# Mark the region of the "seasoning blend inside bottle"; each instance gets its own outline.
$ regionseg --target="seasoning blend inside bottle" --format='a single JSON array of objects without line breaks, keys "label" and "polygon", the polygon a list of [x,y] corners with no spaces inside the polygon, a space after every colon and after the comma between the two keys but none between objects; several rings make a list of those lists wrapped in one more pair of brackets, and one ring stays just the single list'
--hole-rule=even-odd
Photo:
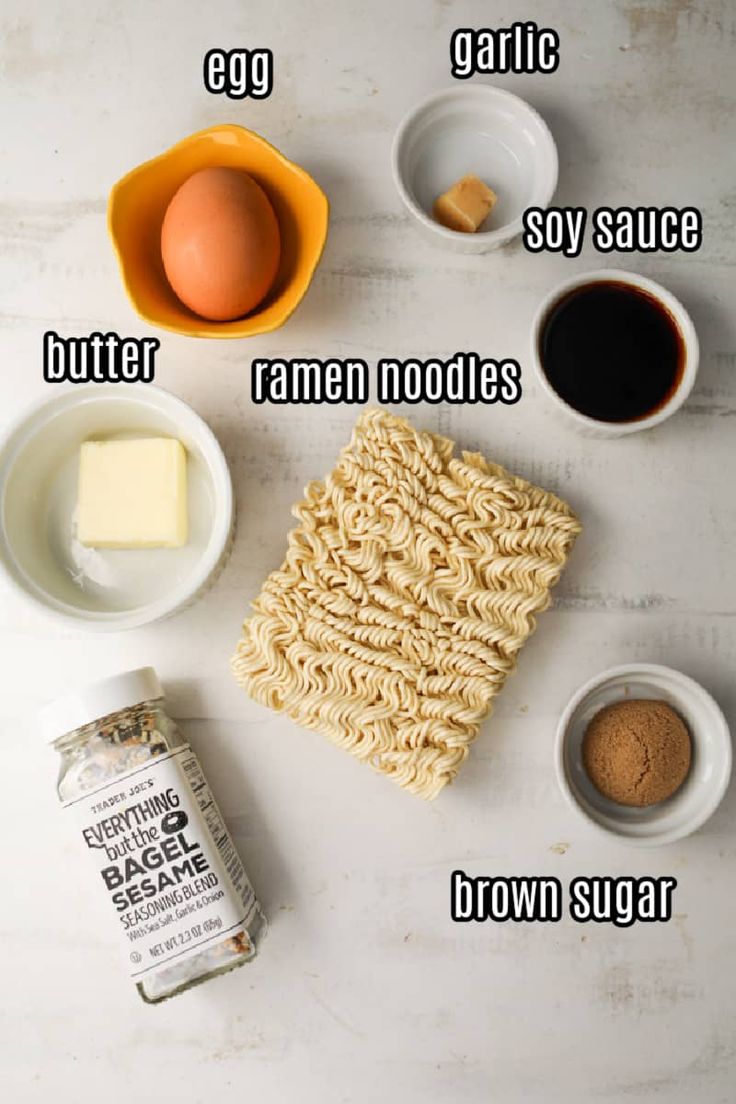
[{"label": "seasoning blend inside bottle", "polygon": [[232,840],[206,782],[197,759],[165,711],[162,688],[153,668],[145,667],[100,681],[45,707],[40,716],[43,735],[62,756],[57,793],[76,824],[79,842],[92,858],[99,885],[109,898],[117,923],[129,971],[143,999],[153,1004],[252,959],[266,923]]}]

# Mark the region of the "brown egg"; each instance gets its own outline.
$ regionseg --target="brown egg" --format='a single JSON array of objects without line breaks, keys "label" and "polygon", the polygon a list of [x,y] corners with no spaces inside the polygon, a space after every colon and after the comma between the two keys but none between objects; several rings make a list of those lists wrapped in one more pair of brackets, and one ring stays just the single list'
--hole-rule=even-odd
[{"label": "brown egg", "polygon": [[209,320],[224,321],[241,317],[252,311],[264,298],[274,283],[280,259],[280,237],[278,223],[272,207],[262,188],[243,170],[221,167],[202,170],[192,175],[176,192],[167,209],[161,230],[161,254],[167,278],[179,299],[196,314]]}]

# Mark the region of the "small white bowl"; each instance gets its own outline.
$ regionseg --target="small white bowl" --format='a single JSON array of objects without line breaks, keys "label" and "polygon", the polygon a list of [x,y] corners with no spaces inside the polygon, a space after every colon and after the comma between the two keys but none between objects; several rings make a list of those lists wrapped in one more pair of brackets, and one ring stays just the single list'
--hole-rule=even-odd
[{"label": "small white bowl", "polygon": [[[612,668],[592,678],[574,694],[560,718],[556,736],[556,768],[559,785],[570,805],[600,831],[632,846],[655,846],[673,842],[695,832],[712,815],[725,794],[731,774],[732,750],[728,727],[722,711],[708,692],[694,680],[677,671],[664,666],[648,664],[631,664]],[[672,706],[687,724],[692,740],[692,762],[689,774],[678,791],[664,802],[644,808],[628,807],[612,802],[600,794],[588,777],[582,758],[582,740],[588,724],[601,708],[615,702],[635,699],[663,700]]]},{"label": "small white bowl", "polygon": [[[233,525],[233,496],[230,476],[222,450],[208,426],[183,401],[151,384],[120,384],[83,385],[57,393],[25,413],[0,442],[0,565],[16,591],[40,609],[80,629],[117,631],[136,627],[161,619],[188,604],[210,584],[228,552]],[[189,538],[187,545],[177,549],[103,550],[85,548],[76,539],[74,520],[80,444],[88,438],[130,437],[140,435],[169,435],[180,439],[187,451]]]},{"label": "small white bowl", "polygon": [[[459,253],[484,253],[498,248],[521,233],[523,213],[528,206],[547,207],[554,193],[558,174],[558,157],[554,140],[544,120],[529,104],[512,93],[489,85],[473,84],[433,94],[410,111],[400,124],[392,148],[392,172],[400,196],[419,227],[435,244]],[[475,174],[497,193],[498,201],[486,221],[486,227],[476,233],[460,233],[444,227],[432,217],[433,202],[461,177]]]},{"label": "small white bowl", "polygon": [[[624,270],[612,269],[600,269],[570,277],[555,286],[541,302],[534,317],[531,330],[531,355],[538,382],[568,424],[572,424],[586,436],[615,438],[646,430],[663,422],[682,406],[692,390],[697,374],[699,359],[699,343],[694,325],[684,306],[672,293],[650,278]],[[612,281],[635,287],[658,299],[673,319],[683,341],[685,356],[682,377],[676,390],[667,402],[650,416],[627,422],[603,422],[583,414],[573,408],[555,391],[545,373],[542,363],[540,343],[545,323],[554,306],[569,293],[579,287],[594,283]]]}]

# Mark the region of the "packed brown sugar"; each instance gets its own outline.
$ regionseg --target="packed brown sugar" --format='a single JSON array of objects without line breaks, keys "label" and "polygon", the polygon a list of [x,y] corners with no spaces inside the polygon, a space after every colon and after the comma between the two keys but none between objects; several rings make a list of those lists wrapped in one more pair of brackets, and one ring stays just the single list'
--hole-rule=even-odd
[{"label": "packed brown sugar", "polygon": [[680,716],[665,702],[652,700],[626,700],[609,705],[598,712],[587,727],[582,746],[584,766],[593,784],[602,795],[622,805],[644,807],[664,801],[678,790],[689,772],[691,761],[691,743],[689,731]]}]

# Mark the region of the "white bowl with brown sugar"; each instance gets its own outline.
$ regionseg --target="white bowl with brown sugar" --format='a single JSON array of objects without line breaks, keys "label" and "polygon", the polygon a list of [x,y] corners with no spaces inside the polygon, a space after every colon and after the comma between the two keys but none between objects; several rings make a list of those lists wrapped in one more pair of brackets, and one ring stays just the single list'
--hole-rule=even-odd
[{"label": "white bowl with brown sugar", "polygon": [[558,723],[556,743],[556,766],[559,785],[570,805],[597,829],[631,846],[657,846],[678,840],[699,829],[717,808],[729,784],[732,756],[731,740],[725,717],[715,700],[698,682],[672,668],[652,664],[630,664],[609,669],[592,678],[573,695]]}]

